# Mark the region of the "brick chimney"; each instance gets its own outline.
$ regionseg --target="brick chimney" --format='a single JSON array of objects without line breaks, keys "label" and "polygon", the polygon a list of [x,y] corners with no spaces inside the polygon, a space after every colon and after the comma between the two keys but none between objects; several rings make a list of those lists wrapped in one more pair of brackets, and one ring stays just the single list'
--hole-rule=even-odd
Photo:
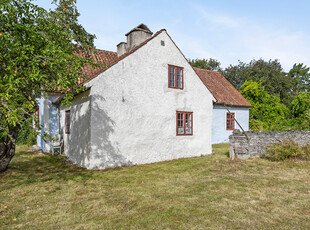
[{"label": "brick chimney", "polygon": [[140,44],[147,39],[151,37],[153,33],[150,30],[145,24],[140,24],[140,25],[134,28],[126,34],[124,35],[127,36],[127,43],[123,42],[119,43],[117,46],[117,51],[118,57],[128,52]]}]

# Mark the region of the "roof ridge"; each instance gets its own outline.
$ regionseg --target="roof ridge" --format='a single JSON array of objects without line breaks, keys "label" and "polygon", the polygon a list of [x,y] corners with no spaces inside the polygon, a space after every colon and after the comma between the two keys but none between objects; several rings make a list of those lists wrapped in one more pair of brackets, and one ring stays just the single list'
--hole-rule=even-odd
[{"label": "roof ridge", "polygon": [[219,71],[211,70],[206,69],[197,67],[192,67],[194,68],[205,71],[218,73],[221,74]]},{"label": "roof ridge", "polygon": [[116,51],[112,51],[101,49],[95,48],[95,50],[109,52],[114,53],[118,53]]}]

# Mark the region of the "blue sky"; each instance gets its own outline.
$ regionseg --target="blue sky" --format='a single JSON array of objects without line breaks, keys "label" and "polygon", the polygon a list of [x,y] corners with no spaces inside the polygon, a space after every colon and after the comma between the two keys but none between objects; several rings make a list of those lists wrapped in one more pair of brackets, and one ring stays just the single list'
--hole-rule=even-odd
[{"label": "blue sky", "polygon": [[[310,1],[304,0],[259,0],[204,0],[193,0],[189,1],[181,0],[126,0],[78,0],[77,6],[81,15],[79,20],[88,32],[95,34],[97,38],[95,44],[97,48],[116,52],[116,45],[126,39],[125,33],[141,23],[146,24],[154,33],[160,29],[165,28],[187,58],[214,58],[220,61],[223,67],[237,64],[239,60],[248,62],[254,58],[257,59],[262,58],[266,60],[273,59],[279,59],[284,69],[288,71],[295,63],[303,63],[310,67]],[[51,7],[50,0],[38,0],[37,3],[47,8]]]}]

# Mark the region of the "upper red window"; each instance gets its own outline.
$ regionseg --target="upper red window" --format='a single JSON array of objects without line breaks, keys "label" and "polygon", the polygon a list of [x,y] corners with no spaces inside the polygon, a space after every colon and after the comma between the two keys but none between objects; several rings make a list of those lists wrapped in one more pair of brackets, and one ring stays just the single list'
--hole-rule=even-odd
[{"label": "upper red window", "polygon": [[70,134],[70,110],[66,110],[68,111],[65,111],[65,132],[66,134]]},{"label": "upper red window", "polygon": [[226,124],[226,129],[229,130],[234,130],[235,128],[235,114],[233,113],[227,113]]},{"label": "upper red window", "polygon": [[170,88],[183,89],[184,82],[183,81],[183,68],[181,67],[174,66],[168,65],[168,87]]},{"label": "upper red window", "polygon": [[193,113],[191,112],[176,112],[176,134],[179,135],[193,135]]}]

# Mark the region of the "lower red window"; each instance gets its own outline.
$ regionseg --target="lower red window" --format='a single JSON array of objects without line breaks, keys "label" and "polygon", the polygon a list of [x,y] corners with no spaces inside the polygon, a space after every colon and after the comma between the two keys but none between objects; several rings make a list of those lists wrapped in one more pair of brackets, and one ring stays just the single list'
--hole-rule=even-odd
[{"label": "lower red window", "polygon": [[70,134],[70,110],[66,110],[68,111],[65,111],[65,132],[66,134]]},{"label": "lower red window", "polygon": [[234,130],[235,128],[235,122],[234,117],[235,119],[235,114],[233,113],[227,113],[226,124],[226,129],[229,130]]},{"label": "lower red window", "polygon": [[191,112],[183,112],[177,111],[176,114],[176,134],[179,135],[193,135],[193,113]]}]

